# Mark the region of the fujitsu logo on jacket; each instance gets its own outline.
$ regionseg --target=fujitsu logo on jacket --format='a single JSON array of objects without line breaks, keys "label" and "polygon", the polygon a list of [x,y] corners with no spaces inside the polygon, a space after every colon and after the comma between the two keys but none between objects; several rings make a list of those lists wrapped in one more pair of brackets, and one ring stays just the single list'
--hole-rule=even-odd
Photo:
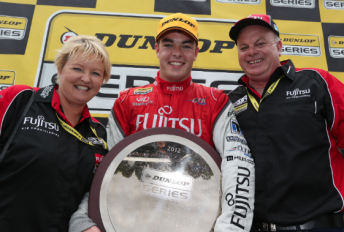
[{"label": "fujitsu logo on jacket", "polygon": [[59,131],[59,125],[58,127],[57,123],[43,121],[45,120],[44,116],[40,115],[36,117],[38,118],[29,117],[25,117],[24,120],[23,125],[29,125],[29,126],[38,128],[39,127],[43,127],[45,129]]},{"label": "fujitsu logo on jacket", "polygon": [[310,90],[311,89],[301,90],[298,88],[292,91],[286,91],[286,95],[287,99],[294,98],[306,97],[310,97],[311,96],[310,94]]}]

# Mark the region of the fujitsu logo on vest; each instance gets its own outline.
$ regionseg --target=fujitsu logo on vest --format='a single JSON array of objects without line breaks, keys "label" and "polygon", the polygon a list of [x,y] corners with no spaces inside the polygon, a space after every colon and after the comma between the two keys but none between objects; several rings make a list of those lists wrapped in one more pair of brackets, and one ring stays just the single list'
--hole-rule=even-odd
[{"label": "fujitsu logo on vest", "polygon": [[40,115],[36,117],[38,118],[29,117],[25,117],[24,120],[23,125],[38,127],[44,127],[42,128],[52,130],[59,131],[59,127],[57,123],[43,121],[45,120],[44,116]]},{"label": "fujitsu logo on vest", "polygon": [[[199,133],[195,134],[195,119],[193,118],[169,118],[166,116],[171,114],[173,110],[171,106],[169,106],[165,105],[164,107],[160,107],[158,111],[159,115],[157,114],[152,115],[154,116],[150,116],[150,113],[146,113],[143,115],[137,115],[136,122],[136,130],[137,132],[139,128],[142,123],[143,130],[144,129],[159,127],[166,127],[183,129],[186,131],[191,133],[199,137],[202,135],[202,123],[201,119],[197,119],[198,123]],[[171,120],[171,123],[168,127],[168,122],[170,122]]]}]

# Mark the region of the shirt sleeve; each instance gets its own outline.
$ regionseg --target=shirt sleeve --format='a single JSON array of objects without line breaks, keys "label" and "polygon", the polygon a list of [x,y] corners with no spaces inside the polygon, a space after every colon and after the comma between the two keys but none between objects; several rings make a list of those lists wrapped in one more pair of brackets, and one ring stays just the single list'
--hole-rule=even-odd
[{"label": "shirt sleeve", "polygon": [[321,70],[317,70],[321,75],[325,81],[324,87],[325,91],[325,95],[324,104],[326,112],[326,120],[328,125],[330,129],[330,132],[337,142],[337,147],[343,149],[344,147],[344,88],[344,84],[328,72]]},{"label": "shirt sleeve", "polygon": [[222,211],[216,222],[214,230],[217,232],[225,232],[229,231],[246,232],[250,231],[252,225],[254,205],[255,177],[254,161],[251,157],[251,154],[246,141],[237,121],[234,112],[234,108],[232,103],[229,100],[218,116],[213,131],[213,140],[216,148],[222,158],[221,169],[222,178],[221,182],[222,188],[221,205]]},{"label": "shirt sleeve", "polygon": [[131,130],[130,131],[129,113],[126,108],[125,101],[127,98],[128,93],[131,89],[127,89],[123,91],[122,91],[119,98],[117,99],[116,100],[109,116],[106,131],[107,129],[107,136],[109,148],[109,150],[113,147],[120,141],[129,135]]}]

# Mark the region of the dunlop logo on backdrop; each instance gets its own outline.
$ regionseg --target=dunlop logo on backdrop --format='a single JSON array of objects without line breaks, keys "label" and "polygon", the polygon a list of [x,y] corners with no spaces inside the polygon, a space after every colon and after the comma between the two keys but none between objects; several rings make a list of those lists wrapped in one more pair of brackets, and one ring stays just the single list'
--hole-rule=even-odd
[{"label": "dunlop logo on backdrop", "polygon": [[323,0],[324,6],[327,9],[333,9],[340,10],[344,10],[344,0]]},{"label": "dunlop logo on backdrop", "polygon": [[12,85],[14,85],[15,79],[15,71],[7,70],[0,70],[0,90],[4,89]]},{"label": "dunlop logo on backdrop", "polygon": [[316,4],[316,0],[270,0],[270,2],[272,6],[281,7],[285,7],[302,8],[314,8]]},{"label": "dunlop logo on backdrop", "polygon": [[329,36],[328,39],[329,49],[331,57],[336,58],[344,58],[344,37],[336,36]]},{"label": "dunlop logo on backdrop", "polygon": [[282,55],[286,55],[307,56],[312,56],[317,57],[321,55],[320,42],[320,40],[318,36],[314,35],[310,35],[288,34],[280,34],[280,37],[283,45],[282,50]]},{"label": "dunlop logo on backdrop", "polygon": [[28,19],[21,17],[16,17],[0,15],[0,39],[4,39],[21,40],[24,38],[26,30],[27,24]]}]

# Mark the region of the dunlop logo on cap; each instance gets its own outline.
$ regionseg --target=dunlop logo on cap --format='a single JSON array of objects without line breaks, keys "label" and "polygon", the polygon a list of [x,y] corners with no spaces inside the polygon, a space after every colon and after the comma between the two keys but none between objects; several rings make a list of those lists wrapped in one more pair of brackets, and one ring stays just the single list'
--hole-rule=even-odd
[{"label": "dunlop logo on cap", "polygon": [[162,23],[162,27],[167,24],[171,22],[173,22],[177,21],[182,22],[190,26],[190,27],[194,27],[196,26],[187,20],[182,19],[184,18],[172,18],[174,19],[170,19]]}]

